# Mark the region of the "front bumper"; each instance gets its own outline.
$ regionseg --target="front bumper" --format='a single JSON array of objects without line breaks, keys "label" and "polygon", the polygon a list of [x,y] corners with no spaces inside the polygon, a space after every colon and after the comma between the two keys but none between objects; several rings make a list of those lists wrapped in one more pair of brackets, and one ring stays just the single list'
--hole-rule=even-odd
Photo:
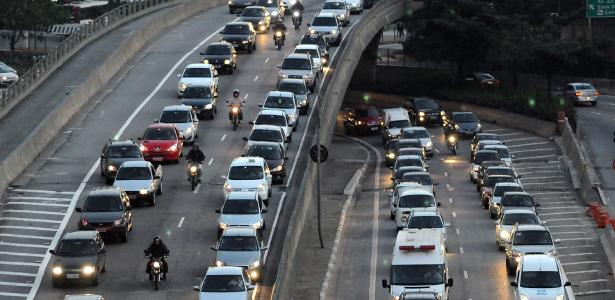
[{"label": "front bumper", "polygon": [[[94,230],[98,231],[101,235],[120,235],[124,233],[128,230],[128,224],[117,226],[112,223],[114,222],[104,222],[106,223],[93,222],[84,227],[80,222],[78,225],[78,230],[87,230],[91,231]],[[104,224],[102,225],[96,225],[98,224]]]},{"label": "front bumper", "polygon": [[465,136],[468,137],[468,136],[471,137],[478,133],[482,132],[482,130],[478,128],[476,129],[471,130],[467,129],[456,129],[455,132],[459,135]]},{"label": "front bumper", "polygon": [[62,273],[58,274],[52,272],[52,279],[55,283],[66,282],[90,282],[94,280],[97,276],[97,272],[95,270],[93,273],[87,274],[82,271],[82,269],[76,269],[72,268],[66,269],[63,268]]},{"label": "front bumper", "polygon": [[419,125],[431,125],[436,124],[440,125],[443,123],[443,119],[441,115],[437,113],[430,113],[423,116],[417,116],[416,119],[416,123]]},{"label": "front bumper", "polygon": [[593,102],[597,101],[597,96],[575,96],[575,100],[578,102]]},{"label": "front bumper", "polygon": [[245,41],[226,41],[228,42],[236,48],[239,49],[247,50],[251,48],[252,46],[252,45],[251,41],[247,40],[243,40]]},{"label": "front bumper", "polygon": [[272,170],[271,173],[273,180],[283,180],[286,176],[286,170],[284,169],[281,171],[273,172]]},{"label": "front bumper", "polygon": [[363,10],[362,5],[360,4],[352,4],[348,6],[349,11],[352,12],[359,12]]},{"label": "front bumper", "polygon": [[144,194],[140,194],[140,191],[126,191],[130,201],[134,203],[136,201],[149,201],[152,197],[154,193],[154,191],[148,191],[148,193]]},{"label": "front bumper", "polygon": [[144,160],[152,162],[163,162],[167,161],[178,160],[180,156],[181,152],[182,151],[170,152],[155,152],[145,151],[147,152],[143,152]]}]

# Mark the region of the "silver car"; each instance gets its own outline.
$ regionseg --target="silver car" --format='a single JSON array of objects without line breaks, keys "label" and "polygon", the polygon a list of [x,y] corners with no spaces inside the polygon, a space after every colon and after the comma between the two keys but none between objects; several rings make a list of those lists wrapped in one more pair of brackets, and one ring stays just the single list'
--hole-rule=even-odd
[{"label": "silver car", "polygon": [[510,243],[511,237],[511,233],[512,229],[515,224],[526,225],[538,225],[542,223],[538,217],[533,210],[529,209],[518,209],[511,209],[505,210],[501,216],[498,220],[494,221],[496,226],[495,230],[496,236],[496,242],[500,250],[504,250],[506,244]]},{"label": "silver car", "polygon": [[500,182],[496,183],[493,189],[493,193],[489,197],[488,206],[491,219],[495,219],[498,215],[498,214],[501,209],[501,200],[506,192],[524,192],[523,188],[520,184],[508,182]]},{"label": "silver car", "polygon": [[327,0],[323,5],[321,12],[324,13],[331,13],[335,14],[341,26],[348,26],[350,19],[350,13],[347,5],[345,1],[341,0]]},{"label": "silver car", "polygon": [[569,83],[565,89],[565,95],[568,100],[575,104],[585,103],[589,103],[594,107],[597,103],[597,99],[600,94],[591,84],[587,83]]},{"label": "silver car", "polygon": [[318,73],[309,54],[301,53],[293,53],[287,55],[280,66],[281,70],[279,71],[277,83],[278,81],[278,86],[282,80],[287,78],[296,79],[303,79],[312,93],[315,89],[316,85],[316,81]]},{"label": "silver car", "polygon": [[323,63],[327,60],[323,58],[322,58],[319,50],[319,46],[318,45],[308,44],[300,44],[295,47],[294,52],[295,53],[303,53],[310,54],[313,64],[314,68],[320,72],[324,71],[323,70]]},{"label": "silver car", "polygon": [[265,222],[262,214],[267,212],[267,211],[259,200],[257,196],[255,196],[256,192],[230,192],[226,197],[221,209],[215,211],[219,214],[218,223],[218,238],[222,234],[223,230],[230,227],[242,226],[249,227],[259,230],[265,230]]},{"label": "silver car", "polygon": [[150,206],[154,206],[155,204],[156,195],[160,195],[162,192],[162,166],[158,165],[156,168],[150,161],[125,161],[120,167],[117,172],[113,186],[123,188],[126,192],[131,202],[138,200],[146,200]]},{"label": "silver car", "polygon": [[304,80],[300,79],[291,79],[287,78],[281,80],[278,86],[278,90],[282,91],[286,91],[294,93],[299,109],[301,115],[306,115],[309,109],[309,100],[308,96],[309,92]]},{"label": "silver car", "polygon": [[158,122],[163,123],[175,124],[180,132],[180,136],[184,138],[184,143],[193,143],[198,136],[198,128],[199,120],[191,106],[185,105],[175,105],[164,107],[159,119],[155,120]]},{"label": "silver car", "polygon": [[432,141],[431,136],[425,127],[406,127],[401,130],[401,135],[400,139],[418,139],[421,143],[422,147],[425,149],[426,155],[432,157],[434,154],[434,146]]},{"label": "silver car", "polygon": [[555,247],[555,243],[559,243],[559,239],[553,240],[550,232],[546,226],[542,225],[524,225],[516,224],[511,231],[511,241],[505,245],[506,259],[506,269],[509,275],[514,274],[523,255],[531,253],[539,253],[557,256],[557,251]]},{"label": "silver car", "polygon": [[14,70],[14,69],[0,65],[0,87],[7,87],[11,85],[16,82],[19,78],[19,77]]},{"label": "silver car", "polygon": [[311,34],[319,34],[325,37],[328,44],[337,46],[341,43],[342,39],[342,34],[341,27],[338,22],[336,15],[332,13],[318,13],[314,18],[310,24],[308,31]]},{"label": "silver car", "polygon": [[362,13],[363,11],[363,0],[345,0],[346,3],[351,13]]},{"label": "silver car", "polygon": [[261,233],[255,229],[250,227],[231,227],[224,230],[216,246],[212,246],[211,249],[217,252],[215,263],[216,267],[227,266],[235,266],[247,269],[250,277],[253,282],[259,281],[262,276],[263,251],[268,249],[264,246]]},{"label": "silver car", "polygon": [[193,286],[194,290],[199,292],[199,300],[249,300],[252,293],[255,287],[252,283],[248,273],[243,269],[239,267],[209,267],[200,285]]}]

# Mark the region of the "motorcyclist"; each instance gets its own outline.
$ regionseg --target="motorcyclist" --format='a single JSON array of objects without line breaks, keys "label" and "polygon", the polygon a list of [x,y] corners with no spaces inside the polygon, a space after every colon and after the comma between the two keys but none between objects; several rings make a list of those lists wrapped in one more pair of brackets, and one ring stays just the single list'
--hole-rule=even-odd
[{"label": "motorcyclist", "polygon": [[149,275],[149,279],[152,280],[153,278],[150,272],[152,263],[154,259],[160,259],[162,266],[162,274],[163,272],[162,280],[166,280],[166,274],[168,271],[168,264],[164,256],[168,256],[170,252],[159,236],[157,236],[146,250],[144,250],[146,258],[149,257],[149,260],[146,267],[146,271]]},{"label": "motorcyclist", "polygon": [[296,0],[294,4],[292,5],[290,9],[292,14],[293,13],[296,11],[299,11],[299,17],[298,17],[300,25],[302,23],[302,19],[304,8],[304,7],[300,0]]},{"label": "motorcyclist", "polygon": [[276,32],[281,32],[282,34],[282,45],[284,45],[285,38],[285,34],[287,29],[285,25],[284,24],[282,19],[278,19],[276,25],[273,26],[273,39],[275,43],[275,36]]},{"label": "motorcyclist", "polygon": [[[198,145],[198,143],[194,143],[191,150],[190,150],[186,156],[186,159],[191,162],[196,163],[198,166],[198,171],[199,181],[202,173],[202,164],[205,159],[205,155]],[[189,175],[189,171],[188,169],[188,173]],[[190,180],[190,176],[189,179],[187,180]]]},{"label": "motorcyclist", "polygon": [[[236,107],[235,106],[239,108],[239,119],[240,123],[243,118],[243,112],[241,108],[245,102],[245,101],[240,98],[240,93],[238,89],[233,90],[233,98],[229,101],[227,101],[227,105],[232,108],[232,107]],[[232,110],[229,110],[229,120],[233,121],[232,120],[233,116],[232,114]]]}]

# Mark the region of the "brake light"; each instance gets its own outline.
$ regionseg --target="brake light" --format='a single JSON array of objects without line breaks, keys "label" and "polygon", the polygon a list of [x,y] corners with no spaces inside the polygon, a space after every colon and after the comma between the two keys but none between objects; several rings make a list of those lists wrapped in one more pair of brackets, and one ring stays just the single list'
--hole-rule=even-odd
[{"label": "brake light", "polygon": [[399,250],[406,251],[411,251],[415,250],[415,247],[413,246],[399,246]]},{"label": "brake light", "polygon": [[88,224],[88,223],[87,219],[83,218],[81,220],[81,225],[83,226],[87,226]]},{"label": "brake light", "polygon": [[420,248],[421,251],[424,251],[435,250],[435,245],[421,245]]},{"label": "brake light", "polygon": [[580,91],[576,91],[578,92],[575,92],[576,97],[577,96],[581,96],[582,93]]},{"label": "brake light", "polygon": [[595,96],[599,96],[601,94],[597,91],[595,91]]}]

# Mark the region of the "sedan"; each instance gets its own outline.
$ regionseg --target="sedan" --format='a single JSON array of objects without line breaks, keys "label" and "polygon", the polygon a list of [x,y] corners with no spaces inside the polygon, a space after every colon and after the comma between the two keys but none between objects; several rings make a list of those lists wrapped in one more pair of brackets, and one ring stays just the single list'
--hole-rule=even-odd
[{"label": "sedan", "polygon": [[54,257],[51,265],[52,275],[52,283],[54,287],[58,287],[63,283],[69,281],[87,282],[93,285],[99,285],[99,274],[106,272],[106,250],[105,245],[99,233],[95,230],[66,233],[61,239],[55,249],[48,250]]},{"label": "sedan", "polygon": [[288,158],[285,153],[284,148],[277,143],[273,142],[255,142],[246,150],[246,156],[256,156],[264,158],[269,166],[272,177],[273,183],[283,183],[284,179],[286,175],[286,162]]},{"label": "sedan", "polygon": [[188,143],[192,144],[198,137],[198,119],[192,107],[187,105],[173,105],[164,107],[159,119],[154,120],[160,123],[167,124],[174,124],[180,132],[180,136],[184,139],[184,143]]},{"label": "sedan", "polygon": [[[217,113],[217,109],[218,97],[217,92],[213,92],[209,86],[203,85],[189,85],[185,90],[179,104],[191,106],[195,114],[201,119],[213,119]],[[195,122],[199,119],[192,117]],[[197,125],[195,129],[199,129]]]},{"label": "sedan", "polygon": [[298,105],[300,114],[302,115],[306,115],[309,109],[309,100],[308,96],[310,92],[304,80],[300,79],[289,78],[285,78],[280,81],[278,85],[278,90],[281,91],[292,92],[295,96],[296,101]]},{"label": "sedan", "polygon": [[117,141],[109,140],[103,148],[100,159],[101,176],[105,177],[106,184],[112,184],[115,179],[115,176],[119,167],[126,161],[143,160],[143,155],[140,150],[138,145],[131,140],[121,141]]},{"label": "sedan", "polygon": [[269,12],[265,7],[261,6],[250,6],[246,7],[240,15],[238,15],[239,21],[252,23],[253,26],[256,31],[264,33],[268,31],[270,26],[271,18]]},{"label": "sedan", "polygon": [[344,116],[344,126],[348,134],[357,134],[378,133],[383,119],[381,113],[373,106],[362,106],[352,109],[348,109],[347,112]]},{"label": "sedan", "polygon": [[237,54],[235,49],[232,44],[225,42],[216,42],[208,45],[204,51],[199,54],[202,55],[202,60],[204,64],[210,64],[218,70],[224,71],[229,74],[231,74],[236,70],[237,64]]},{"label": "sedan", "polygon": [[259,105],[264,109],[268,109],[279,110],[285,112],[288,117],[289,121],[289,125],[291,126],[293,131],[297,130],[299,114],[299,110],[294,94],[290,92],[270,91],[267,95],[265,101],[263,105]]},{"label": "sedan", "polygon": [[231,44],[236,48],[245,50],[249,53],[256,49],[256,32],[254,28],[250,22],[231,22],[226,24],[221,32],[221,41],[227,42]]},{"label": "sedan", "polygon": [[446,133],[454,133],[460,135],[468,136],[472,136],[482,131],[482,126],[479,120],[474,113],[470,112],[453,112],[450,117],[446,120],[444,124]]},{"label": "sedan", "polygon": [[506,244],[510,242],[510,234],[512,229],[515,224],[526,225],[538,225],[543,223],[538,217],[533,210],[527,209],[512,209],[508,210],[505,210],[499,219],[495,221],[496,227],[496,242],[498,246],[499,250],[504,250]]},{"label": "sedan", "polygon": [[19,78],[19,76],[10,69],[2,66],[0,66],[0,87],[7,87],[15,83]]},{"label": "sedan", "polygon": [[267,210],[261,206],[261,204],[258,198],[254,197],[254,193],[248,192],[231,192],[226,197],[221,209],[216,210],[215,212],[220,215],[218,219],[218,239],[225,228],[241,226],[251,227],[258,230],[265,230],[265,222],[262,214],[267,212]]},{"label": "sedan", "polygon": [[146,161],[159,162],[171,161],[178,164],[183,148],[183,139],[179,131],[175,125],[169,124],[158,123],[149,126],[146,130],[143,136],[138,138],[141,144],[140,147]]},{"label": "sedan", "polygon": [[129,196],[130,201],[136,201],[137,199],[147,201],[151,206],[155,205],[156,195],[160,195],[162,192],[162,166],[159,165],[156,167],[151,163],[147,161],[133,161],[123,163],[119,169],[113,186],[123,188]]},{"label": "sedan", "polygon": [[567,99],[576,105],[583,103],[589,103],[593,106],[597,105],[597,99],[600,94],[591,84],[587,83],[569,83],[565,89],[565,95]]},{"label": "sedan", "polygon": [[269,248],[264,245],[261,233],[255,229],[242,227],[231,227],[224,230],[216,246],[210,248],[217,252],[216,258],[214,263],[216,267],[227,266],[237,266],[247,269],[250,279],[254,282],[259,281],[262,276],[263,262],[262,253]]},{"label": "sedan", "polygon": [[251,284],[251,280],[246,270],[240,267],[209,267],[200,285],[192,287],[194,290],[199,292],[199,300],[220,300],[224,299],[243,300],[247,300],[251,299],[251,291],[255,289],[255,286]]}]

